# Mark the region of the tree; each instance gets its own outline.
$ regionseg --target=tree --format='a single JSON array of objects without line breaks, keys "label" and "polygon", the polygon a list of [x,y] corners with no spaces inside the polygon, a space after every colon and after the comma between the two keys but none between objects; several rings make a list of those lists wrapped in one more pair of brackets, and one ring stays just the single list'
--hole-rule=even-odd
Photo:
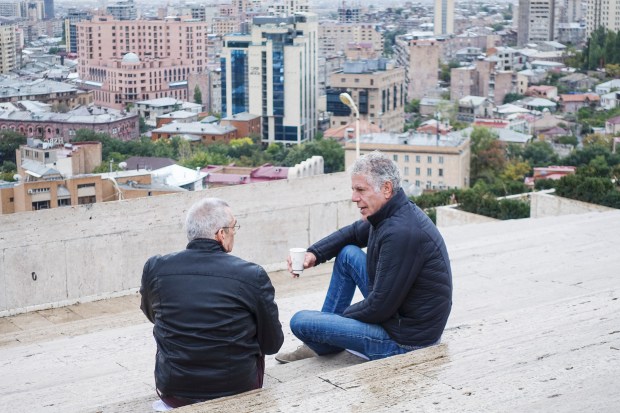
[{"label": "tree", "polygon": [[595,133],[590,134],[583,138],[583,146],[590,146],[594,145],[601,146],[605,148],[611,149],[612,145],[613,137],[609,135],[606,135]]},{"label": "tree", "polygon": [[548,166],[552,164],[557,162],[557,156],[553,150],[552,145],[545,141],[536,141],[527,145],[523,151],[522,155],[523,159],[529,163],[532,167]]},{"label": "tree", "polygon": [[9,130],[2,130],[0,133],[0,164],[4,164],[5,161],[13,162],[11,163],[16,164],[16,150],[22,145],[24,145],[28,142],[25,136],[13,131]]},{"label": "tree", "polygon": [[513,181],[523,181],[524,177],[532,170],[528,162],[510,161],[506,166],[504,170],[501,174],[501,178],[504,180]]},{"label": "tree", "polygon": [[524,98],[524,96],[520,94],[516,93],[507,93],[504,98],[503,103],[505,104],[517,101]]},{"label": "tree", "polygon": [[200,104],[202,104],[202,93],[198,85],[196,85],[194,89],[194,102]]},{"label": "tree", "polygon": [[404,111],[407,113],[419,113],[420,107],[420,100],[418,99],[413,99],[406,105]]},{"label": "tree", "polygon": [[475,127],[470,136],[471,142],[471,172],[472,182],[482,179],[491,182],[498,176],[504,168],[506,162],[505,151],[496,133],[487,128],[481,127]]}]

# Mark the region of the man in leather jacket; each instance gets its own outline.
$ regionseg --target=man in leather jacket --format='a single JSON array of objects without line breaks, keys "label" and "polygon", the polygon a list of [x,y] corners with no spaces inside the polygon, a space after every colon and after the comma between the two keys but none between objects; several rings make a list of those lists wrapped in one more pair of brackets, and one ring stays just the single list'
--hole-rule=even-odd
[{"label": "man in leather jacket", "polygon": [[[312,267],[336,257],[328,291],[321,311],[300,311],[293,316],[290,322],[291,330],[304,344],[295,351],[276,355],[276,360],[286,363],[314,356],[338,352],[345,349],[371,360],[392,356],[435,344],[439,342],[451,310],[452,300],[452,277],[449,257],[443,238],[428,216],[408,199],[401,187],[399,170],[394,161],[376,151],[358,159],[351,168],[352,199],[360,210],[361,220],[340,229],[309,247],[305,257],[304,268]],[[351,304],[356,286],[361,292],[364,300]]]},{"label": "man in leather jacket", "polygon": [[274,297],[274,289],[266,272],[262,267],[231,255],[238,224],[228,204],[217,198],[205,198],[194,204],[187,213],[186,228],[189,243],[185,250],[167,255],[150,257],[144,267],[140,291],[142,297],[141,308],[148,319],[154,324],[153,331],[157,346],[155,369],[155,381],[158,393],[167,406],[175,407],[239,393],[262,387],[264,371],[264,355],[277,353],[283,342],[283,334]]}]

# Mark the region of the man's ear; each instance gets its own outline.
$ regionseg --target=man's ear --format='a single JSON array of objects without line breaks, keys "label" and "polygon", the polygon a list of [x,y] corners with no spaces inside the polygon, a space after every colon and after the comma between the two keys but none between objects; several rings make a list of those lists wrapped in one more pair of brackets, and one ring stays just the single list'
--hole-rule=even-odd
[{"label": "man's ear", "polygon": [[390,198],[393,194],[393,183],[390,181],[386,181],[384,184],[382,192],[386,199]]}]

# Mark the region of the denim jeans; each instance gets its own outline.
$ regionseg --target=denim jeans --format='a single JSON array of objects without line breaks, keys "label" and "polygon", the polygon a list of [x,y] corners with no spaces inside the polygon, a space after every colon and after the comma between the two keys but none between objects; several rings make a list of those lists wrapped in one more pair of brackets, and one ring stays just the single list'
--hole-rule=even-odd
[{"label": "denim jeans", "polygon": [[365,356],[371,360],[379,359],[408,352],[416,348],[400,346],[394,341],[380,325],[366,323],[342,316],[343,312],[351,303],[356,287],[358,287],[365,298],[368,294],[368,278],[366,264],[366,254],[359,248],[355,246],[348,246],[343,248],[336,258],[330,283],[324,303],[321,311],[312,311],[306,310],[298,312],[291,319],[290,326],[293,333],[319,355],[339,352],[345,349],[352,350]]}]

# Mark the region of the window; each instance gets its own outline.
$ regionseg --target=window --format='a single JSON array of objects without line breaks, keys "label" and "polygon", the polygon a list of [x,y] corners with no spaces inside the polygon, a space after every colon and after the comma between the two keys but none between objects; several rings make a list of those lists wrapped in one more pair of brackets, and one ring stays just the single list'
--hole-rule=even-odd
[{"label": "window", "polygon": [[444,162],[444,158],[443,156],[439,156],[439,164],[443,164]]},{"label": "window", "polygon": [[420,163],[421,159],[420,155],[416,155],[416,163]]},{"label": "window", "polygon": [[396,154],[393,155],[393,160],[394,162],[398,162],[398,155]]},{"label": "window", "polygon": [[432,170],[431,168],[427,168],[427,176],[432,176]]},{"label": "window", "polygon": [[427,159],[427,163],[430,163],[428,164],[432,163],[432,156],[428,156]]},{"label": "window", "polygon": [[409,159],[409,155],[405,155],[404,157],[404,161],[408,163],[410,161]]},{"label": "window", "polygon": [[443,171],[443,169],[439,169],[438,172],[438,176],[442,177],[444,176]]},{"label": "window", "polygon": [[409,167],[404,167],[404,175],[408,176],[409,174]]},{"label": "window", "polygon": [[420,176],[420,174],[421,172],[419,167],[416,167],[416,176]]}]

